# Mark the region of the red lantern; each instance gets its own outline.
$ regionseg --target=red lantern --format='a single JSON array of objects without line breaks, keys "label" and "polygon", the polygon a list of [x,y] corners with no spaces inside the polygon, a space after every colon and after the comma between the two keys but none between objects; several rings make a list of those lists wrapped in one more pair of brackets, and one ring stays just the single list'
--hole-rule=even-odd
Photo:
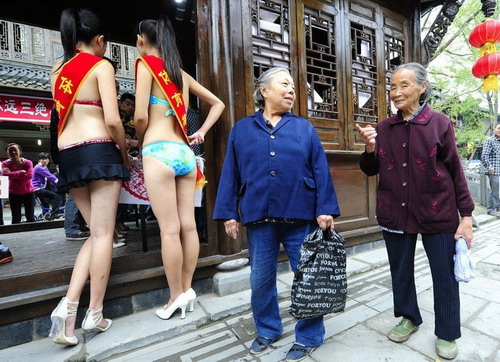
[{"label": "red lantern", "polygon": [[485,21],[474,28],[469,37],[469,43],[475,47],[480,48],[480,54],[481,58],[473,65],[472,72],[475,77],[483,78],[483,87],[486,92],[499,89],[498,74],[500,74],[500,53],[497,53],[495,43],[500,41],[500,21],[491,19]]},{"label": "red lantern", "polygon": [[474,47],[478,48],[482,47],[485,43],[495,43],[500,41],[500,20],[487,20],[475,27],[472,31],[469,37],[469,43]]}]

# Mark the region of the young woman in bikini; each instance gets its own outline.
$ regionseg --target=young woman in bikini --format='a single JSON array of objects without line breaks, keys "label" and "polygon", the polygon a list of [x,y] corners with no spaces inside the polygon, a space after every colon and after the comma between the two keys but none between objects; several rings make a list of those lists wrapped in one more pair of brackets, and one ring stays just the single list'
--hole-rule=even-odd
[{"label": "young woman in bikini", "polygon": [[[161,235],[163,263],[170,292],[170,297],[164,307],[155,311],[159,318],[168,319],[176,310],[181,309],[183,318],[187,307],[191,312],[196,294],[191,287],[192,279],[196,267],[199,250],[199,241],[195,223],[194,208],[195,187],[197,176],[195,157],[190,144],[203,144],[205,135],[220,116],[225,105],[213,94],[181,69],[181,62],[172,26],[169,20],[164,17],[157,20],[143,20],[137,26],[137,47],[141,56],[136,63],[136,105],[134,118],[139,142],[142,147],[142,154],[146,187],[154,213],[158,220]],[[187,100],[190,92],[197,96],[210,107],[206,120],[197,132],[187,138],[182,126],[182,110],[176,108]],[[173,83],[178,91],[172,94],[171,104],[167,93],[161,86],[149,63],[159,65],[164,80],[169,84]]]},{"label": "young woman in bikini", "polygon": [[67,293],[52,313],[52,326],[50,334],[56,344],[77,345],[78,340],[74,332],[78,303],[85,284],[90,276],[90,304],[82,324],[85,339],[89,341],[96,333],[106,331],[111,325],[111,320],[103,319],[102,308],[111,265],[114,227],[121,181],[129,178],[129,162],[125,145],[125,135],[118,111],[117,97],[113,66],[102,58],[106,49],[106,32],[96,15],[88,10],[65,9],[61,15],[60,26],[64,57],[54,65],[51,74],[51,83],[56,109],[60,118],[58,130],[58,160],[60,171],[57,192],[64,193],[69,191],[90,229],[91,235],[82,246],[77,257]]}]

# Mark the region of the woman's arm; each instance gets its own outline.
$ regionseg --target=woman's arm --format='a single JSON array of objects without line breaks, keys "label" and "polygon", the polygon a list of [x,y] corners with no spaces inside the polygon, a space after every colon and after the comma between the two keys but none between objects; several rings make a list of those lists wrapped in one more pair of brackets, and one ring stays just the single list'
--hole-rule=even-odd
[{"label": "woman's arm", "polygon": [[148,119],[149,99],[151,92],[153,77],[142,61],[137,62],[136,77],[136,86],[135,107],[134,118],[136,134],[138,141],[138,147],[141,147],[143,143],[145,133],[148,126]]},{"label": "woman's arm", "polygon": [[23,169],[16,171],[10,171],[10,170],[6,164],[2,163],[2,167],[3,175],[8,176],[10,179],[15,180],[31,180],[33,176],[33,165],[31,161],[25,159],[23,162]]},{"label": "woman's arm", "polygon": [[331,176],[327,158],[320,140],[315,129],[311,125],[311,136],[310,140],[311,144],[311,153],[310,158],[314,175],[314,179],[316,186],[316,215],[318,223],[322,228],[331,228],[333,231],[333,217],[341,216],[336,195]]},{"label": "woman's arm", "polygon": [[234,147],[236,128],[234,126],[230,133],[227,145],[225,157],[219,183],[213,217],[214,220],[234,220],[239,223],[240,219],[238,212],[239,198],[239,192],[241,185],[241,178],[237,160],[235,146]]},{"label": "woman's arm", "polygon": [[206,134],[216,122],[222,113],[225,107],[224,103],[210,91],[199,83],[187,73],[183,71],[183,76],[184,88],[188,87],[190,93],[192,93],[198,97],[204,102],[211,106],[206,119],[197,132],[189,137],[190,141],[193,143],[203,143]]},{"label": "woman's arm", "polygon": [[120,151],[124,164],[130,169],[130,162],[127,153],[125,141],[125,132],[119,115],[117,97],[115,82],[114,70],[110,62],[102,62],[96,70],[97,74],[98,87],[103,107],[105,124],[112,139],[120,147]]}]

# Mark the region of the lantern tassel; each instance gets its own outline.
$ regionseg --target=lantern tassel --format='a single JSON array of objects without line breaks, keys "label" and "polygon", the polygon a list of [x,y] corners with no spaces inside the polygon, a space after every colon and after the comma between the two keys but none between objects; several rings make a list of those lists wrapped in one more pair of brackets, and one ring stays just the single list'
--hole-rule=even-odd
[{"label": "lantern tassel", "polygon": [[495,91],[499,89],[499,83],[498,76],[495,74],[491,75],[490,75],[484,78],[483,83],[483,88],[485,92],[487,92],[495,90]]},{"label": "lantern tassel", "polygon": [[495,43],[490,42],[486,42],[480,49],[480,57],[481,57],[488,54],[494,53],[497,51],[496,48]]}]

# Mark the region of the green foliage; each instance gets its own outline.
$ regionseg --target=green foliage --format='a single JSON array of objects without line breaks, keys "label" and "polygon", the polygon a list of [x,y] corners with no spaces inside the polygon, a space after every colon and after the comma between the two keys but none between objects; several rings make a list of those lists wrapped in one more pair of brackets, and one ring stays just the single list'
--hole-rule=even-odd
[{"label": "green foliage", "polygon": [[455,123],[455,132],[461,156],[466,157],[474,151],[475,146],[488,136],[487,131],[492,120],[496,120],[498,112],[498,92],[492,92],[488,95],[482,90],[482,80],[474,77],[471,72],[472,65],[479,57],[479,49],[473,48],[468,42],[469,35],[473,28],[484,20],[484,16],[481,11],[481,0],[466,0],[460,10],[437,51],[436,56],[428,67],[429,75],[434,88],[433,94],[434,98],[431,102],[434,110],[447,114]]}]

